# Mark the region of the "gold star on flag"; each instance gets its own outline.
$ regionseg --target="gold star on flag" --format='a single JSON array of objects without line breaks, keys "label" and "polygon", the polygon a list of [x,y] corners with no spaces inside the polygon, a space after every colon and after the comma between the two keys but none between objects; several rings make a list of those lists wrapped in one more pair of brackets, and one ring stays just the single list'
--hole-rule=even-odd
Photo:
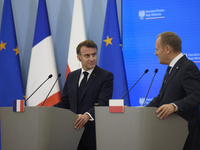
[{"label": "gold star on flag", "polygon": [[118,44],[121,46],[122,48],[122,44]]},{"label": "gold star on flag", "polygon": [[0,48],[0,52],[2,49],[6,49],[5,46],[7,43],[3,43],[1,40]]},{"label": "gold star on flag", "polygon": [[102,41],[106,42],[106,46],[109,44],[113,45],[112,44],[111,40],[114,38],[109,38],[109,36],[107,36],[107,39]]},{"label": "gold star on flag", "polygon": [[19,52],[18,47],[17,45],[16,49],[12,49],[16,52],[15,54],[16,56]]}]

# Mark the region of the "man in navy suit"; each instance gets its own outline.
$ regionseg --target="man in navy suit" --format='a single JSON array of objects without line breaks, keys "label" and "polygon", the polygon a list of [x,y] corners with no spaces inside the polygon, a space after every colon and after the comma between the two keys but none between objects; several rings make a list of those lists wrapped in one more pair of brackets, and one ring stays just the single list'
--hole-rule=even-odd
[{"label": "man in navy suit", "polygon": [[80,43],[77,47],[77,59],[82,63],[82,68],[74,71],[68,74],[67,79],[65,83],[61,99],[62,101],[53,106],[69,109],[78,115],[78,117],[74,124],[76,129],[81,129],[84,125],[85,129],[79,143],[78,150],[96,150],[96,143],[94,113],[94,106],[96,102],[101,106],[108,106],[109,99],[113,98],[112,97],[113,87],[113,75],[112,73],[100,68],[96,65],[97,59],[97,46],[92,40],[87,40]]},{"label": "man in navy suit", "polygon": [[158,107],[156,112],[159,119],[164,119],[173,113],[177,113],[186,120],[188,121],[189,134],[186,141],[184,146],[184,150],[200,150],[200,125],[198,121],[198,114],[200,102],[200,74],[199,70],[195,64],[191,61],[186,58],[182,53],[181,39],[176,33],[170,32],[164,32],[159,34],[157,38],[155,49],[156,49],[155,53],[158,57],[160,64],[164,64],[169,66],[165,76],[163,80],[162,86],[158,95],[158,96],[153,99],[147,106],[153,106]]}]

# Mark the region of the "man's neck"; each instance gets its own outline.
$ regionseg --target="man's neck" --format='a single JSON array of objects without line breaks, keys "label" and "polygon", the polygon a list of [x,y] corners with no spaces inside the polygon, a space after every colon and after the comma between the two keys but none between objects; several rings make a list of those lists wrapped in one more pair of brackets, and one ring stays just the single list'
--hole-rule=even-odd
[{"label": "man's neck", "polygon": [[169,63],[166,65],[168,65],[180,54],[182,53],[180,52],[176,52],[178,53],[171,53],[170,57],[169,58]]},{"label": "man's neck", "polygon": [[173,67],[176,63],[183,55],[184,54],[180,53],[179,54],[175,56],[169,64],[169,66]]}]

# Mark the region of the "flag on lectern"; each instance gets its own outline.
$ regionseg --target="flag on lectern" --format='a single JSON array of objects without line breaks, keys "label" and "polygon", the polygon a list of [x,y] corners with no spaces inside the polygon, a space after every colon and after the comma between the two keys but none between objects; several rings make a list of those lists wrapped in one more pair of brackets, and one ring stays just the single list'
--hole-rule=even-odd
[{"label": "flag on lectern", "polygon": [[[120,35],[118,19],[116,3],[116,0],[108,0],[107,5],[105,20],[104,25],[104,29],[103,33],[101,49],[100,56],[99,66],[113,73],[114,74],[113,91],[113,99],[118,99],[122,98],[127,91],[128,91],[124,65],[123,57],[121,40]],[[130,105],[128,93],[124,99],[124,105]]]},{"label": "flag on lectern", "polygon": [[[51,93],[45,102],[44,106],[51,106],[59,102],[60,100],[60,93],[59,82],[56,82],[55,86],[51,92],[50,91],[55,82],[58,77],[55,60],[54,52],[51,33],[50,30],[49,21],[48,17],[46,4],[45,0],[39,0],[38,6],[37,17],[36,21],[34,38],[29,69],[27,85],[26,92],[26,98],[30,97],[26,102],[27,106],[41,106],[46,98],[49,92]],[[30,96],[48,77],[48,76],[52,74],[53,75],[50,79],[43,84],[31,97]]]},{"label": "flag on lectern", "polygon": [[12,107],[13,105],[13,100],[20,99],[24,99],[24,91],[22,77],[20,64],[19,55],[19,51],[17,43],[15,29],[12,10],[11,1],[12,0],[5,0],[4,2],[2,18],[1,24],[0,37],[0,107]]}]

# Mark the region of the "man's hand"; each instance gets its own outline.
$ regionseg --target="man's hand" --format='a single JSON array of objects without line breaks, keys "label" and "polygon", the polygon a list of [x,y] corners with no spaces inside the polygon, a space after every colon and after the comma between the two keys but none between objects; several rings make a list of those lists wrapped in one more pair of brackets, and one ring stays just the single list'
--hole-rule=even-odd
[{"label": "man's hand", "polygon": [[174,113],[176,108],[175,107],[173,104],[165,104],[161,106],[157,109],[156,113],[158,113],[157,117],[160,119],[164,119],[168,117],[170,114]]},{"label": "man's hand", "polygon": [[87,122],[90,118],[90,116],[85,113],[86,114],[78,114],[78,117],[75,122],[74,125],[76,129],[81,129]]}]

